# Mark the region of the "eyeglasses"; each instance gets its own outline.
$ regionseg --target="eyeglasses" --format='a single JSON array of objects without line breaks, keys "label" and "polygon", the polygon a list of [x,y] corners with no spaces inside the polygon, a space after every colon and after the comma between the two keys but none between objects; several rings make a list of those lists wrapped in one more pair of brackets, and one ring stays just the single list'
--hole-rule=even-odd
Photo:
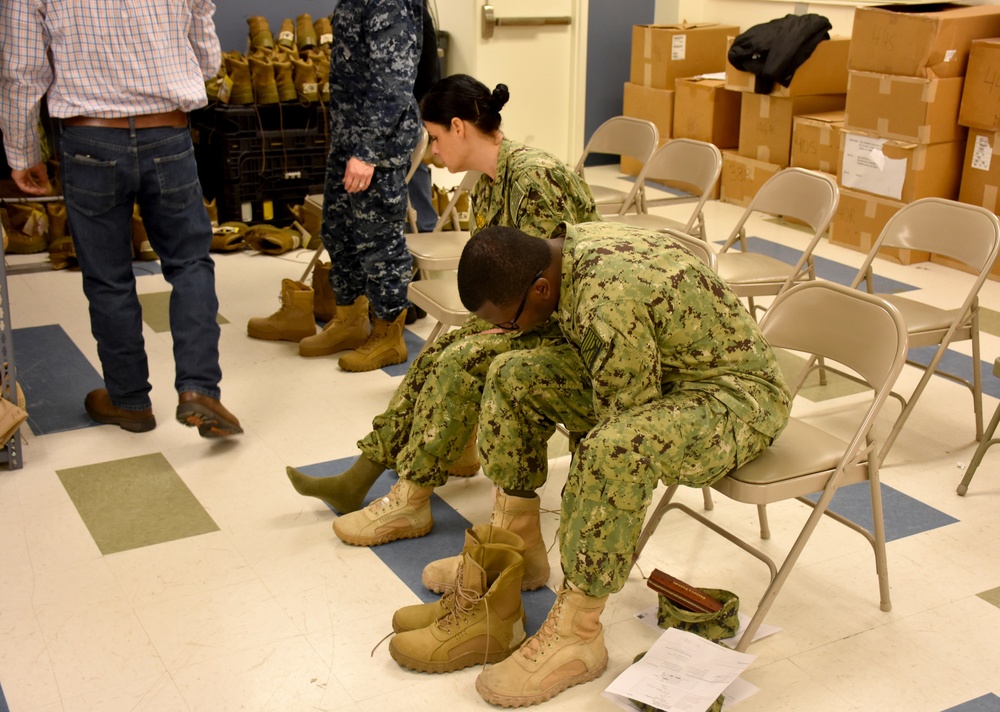
[{"label": "eyeglasses", "polygon": [[517,310],[512,320],[495,325],[501,329],[513,331],[520,331],[521,329],[517,322],[521,315],[526,304],[527,299],[533,286],[543,275],[543,271],[539,271],[534,277],[525,292],[520,302]]}]

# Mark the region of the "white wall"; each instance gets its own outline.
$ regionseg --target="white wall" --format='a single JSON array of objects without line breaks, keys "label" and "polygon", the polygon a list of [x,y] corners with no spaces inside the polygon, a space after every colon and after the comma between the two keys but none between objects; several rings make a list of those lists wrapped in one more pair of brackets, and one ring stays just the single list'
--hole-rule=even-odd
[{"label": "white wall", "polygon": [[874,3],[825,2],[795,2],[788,0],[657,0],[656,11],[656,22],[666,23],[724,22],[737,25],[743,30],[790,14],[816,13],[827,17],[833,26],[831,34],[842,36],[851,35],[855,5]]}]

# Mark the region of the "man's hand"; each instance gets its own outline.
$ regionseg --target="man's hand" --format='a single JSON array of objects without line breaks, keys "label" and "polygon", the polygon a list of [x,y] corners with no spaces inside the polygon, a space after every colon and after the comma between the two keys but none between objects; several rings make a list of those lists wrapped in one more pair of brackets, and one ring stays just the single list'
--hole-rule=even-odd
[{"label": "man's hand", "polygon": [[47,169],[42,161],[27,169],[12,169],[11,176],[15,183],[22,192],[31,195],[45,196],[51,193],[51,185],[47,173]]},{"label": "man's hand", "polygon": [[369,187],[374,171],[374,166],[366,163],[355,157],[351,157],[348,161],[345,171],[344,180],[344,184],[345,190],[349,193],[354,193],[364,191]]}]

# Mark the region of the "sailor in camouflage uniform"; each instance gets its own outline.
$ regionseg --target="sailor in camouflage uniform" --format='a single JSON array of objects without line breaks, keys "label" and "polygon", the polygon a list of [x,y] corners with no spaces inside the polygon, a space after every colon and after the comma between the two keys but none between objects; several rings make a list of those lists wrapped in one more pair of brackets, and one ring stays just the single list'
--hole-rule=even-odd
[{"label": "sailor in camouflage uniform", "polygon": [[366,321],[369,302],[375,317],[370,335],[346,344],[356,350],[341,357],[340,366],[349,371],[371,370],[407,360],[402,335],[412,263],[404,237],[407,208],[405,179],[420,132],[418,109],[413,93],[422,40],[422,0],[342,0],[334,11],[330,75],[330,139],[321,236],[332,261],[330,280],[337,297],[338,313],[322,338],[344,344],[337,319],[346,324],[353,313],[344,308],[354,307]]},{"label": "sailor in camouflage uniform", "polygon": [[484,670],[476,684],[485,700],[498,705],[540,703],[566,687],[598,677],[606,667],[607,657],[599,620],[607,595],[623,588],[651,496],[658,482],[704,487],[759,455],[786,425],[790,404],[789,394],[773,352],[738,297],[704,263],[666,236],[614,223],[562,226],[552,240],[539,244],[513,229],[487,229],[467,245],[458,270],[462,302],[479,316],[503,328],[534,329],[556,315],[566,342],[498,356],[490,368],[482,401],[479,438],[485,473],[505,492],[514,497],[543,485],[547,475],[547,442],[557,422],[586,433],[576,449],[562,498],[559,540],[565,583],[542,630],[505,661]]},{"label": "sailor in camouflage uniform", "polygon": [[[386,468],[395,468],[403,481],[427,490],[445,483],[450,474],[472,475],[479,469],[475,435],[483,383],[490,364],[498,354],[563,341],[556,322],[531,334],[504,332],[473,316],[464,326],[441,336],[415,359],[385,411],[374,419],[372,431],[358,443],[362,454],[350,469],[338,477],[311,478],[289,467],[288,475],[301,494],[319,497],[343,513],[358,510],[368,489]],[[480,170],[484,173],[471,191],[471,234],[488,225],[513,226],[534,237],[547,238],[562,221],[579,222],[601,220],[589,188],[570,168],[546,152],[502,137],[499,112],[508,97],[506,86],[500,85],[492,92],[468,75],[453,75],[435,85],[421,102],[425,125],[433,139],[434,150],[452,171]],[[372,545],[430,530],[430,508],[424,497],[416,514],[405,499],[392,494],[390,512],[397,510],[402,526],[392,520],[378,531],[356,531],[356,527],[365,528],[375,517],[368,511],[339,518],[334,524],[338,536],[353,544]],[[378,499],[379,518],[385,515],[386,502]],[[544,585],[548,572],[547,567],[537,586]]]}]

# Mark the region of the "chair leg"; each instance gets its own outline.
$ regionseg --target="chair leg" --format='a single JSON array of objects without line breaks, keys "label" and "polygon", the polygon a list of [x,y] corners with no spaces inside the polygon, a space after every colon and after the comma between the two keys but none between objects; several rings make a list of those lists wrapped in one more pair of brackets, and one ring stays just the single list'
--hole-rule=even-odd
[{"label": "chair leg", "polygon": [[766,540],[770,538],[770,532],[766,509],[766,505],[757,505],[758,516],[760,527],[760,534],[761,538]]},{"label": "chair leg", "polygon": [[672,498],[676,492],[679,486],[678,484],[670,485],[658,503],[648,521],[643,528],[640,534],[633,556],[633,563],[637,561],[648,540],[654,532],[663,516],[670,504]]},{"label": "chair leg", "polygon": [[973,395],[976,426],[976,441],[980,441],[984,438],[983,425],[982,380],[982,372],[980,356],[979,327],[979,311],[978,306],[973,309],[971,333],[973,368]]},{"label": "chair leg", "polygon": [[712,496],[712,492],[710,487],[702,487],[703,497],[703,506],[706,511],[712,511],[714,508],[714,504]]},{"label": "chair leg", "polygon": [[992,418],[983,435],[983,439],[979,443],[972,459],[961,482],[957,488],[957,494],[964,497],[967,492],[968,487],[985,454],[986,450],[992,445],[1000,442],[1000,440],[993,437],[1000,421],[1000,406],[998,406]]}]

